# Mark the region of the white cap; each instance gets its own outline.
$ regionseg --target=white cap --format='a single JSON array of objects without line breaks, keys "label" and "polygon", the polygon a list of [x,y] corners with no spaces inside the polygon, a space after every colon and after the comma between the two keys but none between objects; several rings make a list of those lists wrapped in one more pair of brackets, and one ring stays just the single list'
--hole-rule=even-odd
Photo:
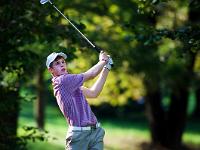
[{"label": "white cap", "polygon": [[48,56],[46,61],[46,65],[48,69],[50,68],[50,64],[58,57],[56,56],[60,56],[64,58],[65,60],[67,57],[67,55],[61,52],[58,53],[54,52],[52,53]]}]

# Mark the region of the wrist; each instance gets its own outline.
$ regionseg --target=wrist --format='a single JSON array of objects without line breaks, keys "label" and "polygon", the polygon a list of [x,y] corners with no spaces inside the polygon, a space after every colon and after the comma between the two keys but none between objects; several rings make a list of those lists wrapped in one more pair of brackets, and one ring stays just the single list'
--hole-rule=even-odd
[{"label": "wrist", "polygon": [[105,68],[109,70],[110,72],[111,68],[111,65],[107,63],[104,67]]},{"label": "wrist", "polygon": [[104,66],[104,70],[110,71],[110,69]]},{"label": "wrist", "polygon": [[108,61],[106,59],[102,58],[103,59],[99,59],[99,61]]},{"label": "wrist", "polygon": [[105,60],[99,60],[99,63],[103,63],[105,66],[107,63],[107,61]]}]

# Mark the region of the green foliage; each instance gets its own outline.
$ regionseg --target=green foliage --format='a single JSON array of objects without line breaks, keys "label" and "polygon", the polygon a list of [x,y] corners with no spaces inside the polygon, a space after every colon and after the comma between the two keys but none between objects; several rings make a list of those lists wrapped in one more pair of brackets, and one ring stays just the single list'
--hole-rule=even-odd
[{"label": "green foliage", "polygon": [[35,93],[31,90],[28,90],[27,86],[25,89],[25,87],[21,87],[20,90],[20,96],[21,100],[28,101],[30,102],[36,99],[36,94],[33,94]]},{"label": "green foliage", "polygon": [[35,127],[28,126],[24,126],[21,130],[24,130],[20,132],[21,136],[20,134],[17,140],[17,141],[20,146],[20,148],[18,149],[22,150],[26,150],[27,148],[27,143],[31,141],[34,142],[43,141],[47,141],[52,139],[55,140],[55,138],[51,137],[48,133],[48,131],[42,131]]},{"label": "green foliage", "polygon": [[[24,140],[32,140],[34,142],[37,140],[42,141],[46,141],[50,138],[53,138],[48,135],[48,131],[44,130],[45,131],[42,131],[35,127],[27,126],[25,126],[23,127],[24,131],[24,135],[21,135],[20,138]],[[53,139],[55,139],[54,137]]]},{"label": "green foliage", "polygon": [[[136,61],[136,63],[133,63],[133,67],[139,71],[144,73],[151,78],[160,78],[164,77],[163,81],[167,83],[171,82],[177,82],[177,80],[181,79],[180,76],[186,76],[186,70],[192,61],[191,56],[196,54],[199,50],[199,24],[193,24],[189,23],[185,25],[183,21],[180,25],[172,29],[167,27],[167,22],[170,23],[170,18],[168,18],[163,14],[168,13],[172,13],[179,14],[182,10],[177,8],[185,8],[189,5],[186,2],[182,3],[177,2],[173,2],[173,6],[168,3],[164,3],[160,2],[157,4],[156,2],[156,7],[160,7],[162,4],[162,12],[156,15],[152,18],[148,11],[146,13],[147,18],[149,17],[154,23],[157,18],[162,17],[165,22],[159,22],[159,19],[157,24],[162,25],[160,24],[165,23],[164,27],[160,28],[156,28],[156,23],[155,27],[145,20],[143,20],[144,24],[136,26],[130,23],[125,26],[133,35],[129,34],[128,42],[130,43],[133,41],[138,41],[139,43],[137,47],[137,52],[132,52],[130,53]],[[144,4],[144,8],[152,7],[150,8],[154,10],[154,6],[150,1],[140,1],[140,3]],[[176,17],[176,21],[174,21],[174,26],[180,20],[183,14],[178,17],[174,16],[174,19],[172,16],[173,21]],[[166,47],[164,52],[162,48],[162,47]],[[157,46],[161,47],[158,49],[155,47]],[[144,56],[147,55],[147,57]]]}]

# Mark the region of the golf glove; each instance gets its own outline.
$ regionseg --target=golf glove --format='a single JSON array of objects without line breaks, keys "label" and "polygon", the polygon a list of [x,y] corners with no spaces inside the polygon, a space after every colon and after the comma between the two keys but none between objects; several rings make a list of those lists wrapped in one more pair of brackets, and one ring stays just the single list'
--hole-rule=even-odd
[{"label": "golf glove", "polygon": [[111,57],[109,55],[109,59],[107,63],[104,67],[105,68],[107,68],[108,70],[112,70],[111,69],[113,65],[113,61]]}]

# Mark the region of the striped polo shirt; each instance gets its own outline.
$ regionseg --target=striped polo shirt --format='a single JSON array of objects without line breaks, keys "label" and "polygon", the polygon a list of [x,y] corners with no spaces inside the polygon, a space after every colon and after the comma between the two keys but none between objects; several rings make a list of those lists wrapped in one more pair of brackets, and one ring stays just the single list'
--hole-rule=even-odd
[{"label": "striped polo shirt", "polygon": [[55,96],[60,109],[62,113],[68,122],[70,126],[76,126],[80,127],[97,124],[97,120],[88,103],[80,88],[83,84],[83,74],[69,74],[67,73],[58,77],[53,77],[52,79],[52,83],[54,92],[54,96]]}]

